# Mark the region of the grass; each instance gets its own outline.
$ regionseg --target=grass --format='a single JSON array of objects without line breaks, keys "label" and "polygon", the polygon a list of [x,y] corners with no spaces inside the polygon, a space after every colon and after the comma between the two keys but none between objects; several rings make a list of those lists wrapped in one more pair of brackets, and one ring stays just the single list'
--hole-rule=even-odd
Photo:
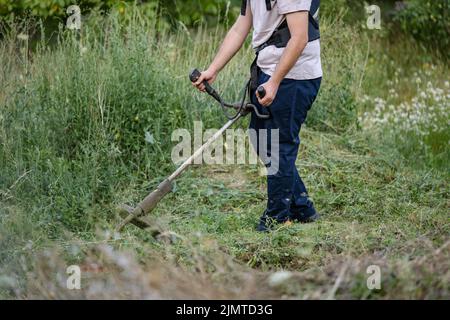
[{"label": "grass", "polygon": [[[265,205],[265,183],[256,166],[205,166],[193,168],[177,182],[175,192],[167,196],[152,214],[152,218],[163,232],[157,239],[131,226],[118,236],[111,233],[118,220],[115,208],[122,202],[137,203],[175,167],[170,161],[171,132],[179,127],[192,129],[193,121],[202,119],[204,128],[220,126],[224,119],[216,105],[208,98],[192,91],[186,75],[192,67],[204,68],[212,57],[223,32],[220,28],[156,34],[151,23],[134,11],[123,24],[120,15],[111,14],[108,18],[89,17],[81,35],[62,30],[55,47],[48,46],[44,38],[39,41],[35,50],[28,52],[28,41],[17,39],[18,33],[26,33],[22,25],[16,25],[0,44],[0,80],[5,88],[0,95],[0,296],[6,298],[356,298],[447,298],[449,286],[448,161],[437,167],[429,157],[409,156],[424,151],[411,144],[406,150],[389,142],[392,136],[359,126],[358,115],[371,106],[360,102],[362,95],[387,98],[388,93],[381,83],[376,52],[381,52],[378,39],[371,39],[337,18],[323,20],[323,56],[325,76],[320,95],[301,134],[302,142],[298,166],[323,219],[315,224],[282,226],[268,235],[254,232],[254,226]],[[238,95],[247,75],[242,65],[251,63],[252,51],[247,46],[219,77],[215,86],[230,99]],[[83,291],[65,290],[65,269],[70,263],[83,266]],[[383,289],[370,291],[366,285],[369,265],[381,266]],[[398,100],[405,101],[415,94],[412,89],[401,89]],[[436,81],[441,72],[422,75]],[[391,56],[400,63],[405,51]],[[153,135],[154,143],[145,142],[146,133]],[[238,125],[247,126],[247,118]],[[401,88],[409,87],[406,79]]]}]

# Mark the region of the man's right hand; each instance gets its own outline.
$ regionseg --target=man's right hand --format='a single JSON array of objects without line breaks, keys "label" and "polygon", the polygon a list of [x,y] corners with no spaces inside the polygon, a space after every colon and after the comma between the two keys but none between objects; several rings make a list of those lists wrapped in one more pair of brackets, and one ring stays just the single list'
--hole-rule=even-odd
[{"label": "man's right hand", "polygon": [[202,82],[206,80],[209,84],[212,84],[215,80],[217,76],[217,73],[210,69],[207,70],[202,72],[201,71],[201,75],[198,79],[197,82],[193,83],[193,87],[194,86],[199,90],[203,92],[205,92],[205,86]]}]

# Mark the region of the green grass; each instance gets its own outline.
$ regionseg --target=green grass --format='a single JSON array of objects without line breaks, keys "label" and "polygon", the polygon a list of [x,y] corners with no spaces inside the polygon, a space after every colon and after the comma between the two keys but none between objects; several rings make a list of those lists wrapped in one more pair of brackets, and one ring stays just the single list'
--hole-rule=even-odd
[{"label": "green grass", "polygon": [[[118,236],[111,233],[119,218],[115,209],[121,203],[137,203],[175,168],[170,159],[172,130],[179,128],[192,129],[193,121],[202,119],[205,128],[220,126],[224,120],[218,107],[206,96],[193,92],[186,76],[192,67],[204,68],[212,57],[223,33],[220,28],[169,33],[153,31],[152,23],[133,12],[125,24],[114,14],[107,18],[90,17],[80,36],[63,30],[56,45],[50,48],[42,38],[35,50],[26,55],[27,41],[16,39],[23,25],[16,25],[0,44],[0,80],[4,88],[0,93],[0,295],[6,298],[144,297],[189,298],[447,298],[449,289],[448,158],[438,163],[415,144],[399,146],[392,143],[391,132],[361,128],[357,116],[371,107],[359,101],[363,95],[387,98],[389,94],[381,82],[382,72],[375,67],[385,58],[379,55],[381,39],[370,39],[338,19],[323,18],[323,57],[325,76],[319,97],[301,134],[302,144],[297,165],[323,218],[317,224],[282,226],[268,235],[254,232],[254,226],[265,205],[265,182],[255,166],[206,166],[193,168],[177,182],[175,192],[167,196],[152,214],[152,218],[164,233],[157,239],[131,226]],[[245,66],[253,60],[251,50],[247,45],[219,77],[215,85],[229,99],[237,97],[248,74]],[[96,265],[109,272],[89,272],[81,292],[68,292],[64,287],[65,268],[72,263],[90,266]],[[369,291],[366,286],[366,267],[379,264],[382,272],[382,290]],[[290,280],[274,284],[272,277],[280,270],[289,271]],[[400,89],[399,102],[408,100],[418,92]],[[392,54],[400,65],[404,54],[415,56],[415,51]],[[146,131],[154,136],[155,144],[145,142]],[[438,81],[437,71],[423,76]],[[247,126],[247,118],[238,125]],[[396,52],[395,43],[389,52]]]}]

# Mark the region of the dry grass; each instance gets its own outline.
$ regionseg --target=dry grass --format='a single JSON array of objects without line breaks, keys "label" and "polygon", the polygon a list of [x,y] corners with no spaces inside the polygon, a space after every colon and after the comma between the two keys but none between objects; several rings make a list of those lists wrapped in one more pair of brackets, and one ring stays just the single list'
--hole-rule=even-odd
[{"label": "dry grass", "polygon": [[[48,250],[37,256],[35,269],[28,274],[28,282],[26,292],[15,292],[21,299],[227,299],[351,299],[359,294],[361,299],[381,297],[385,299],[441,299],[449,297],[449,287],[441,284],[450,282],[449,262],[449,241],[439,249],[427,256],[406,261],[388,262],[381,253],[357,258],[344,255],[336,258],[323,268],[314,268],[301,272],[289,271],[267,272],[256,271],[236,263],[217,248],[215,257],[198,255],[195,268],[186,268],[171,261],[154,261],[146,264],[138,263],[136,257],[129,253],[117,251],[108,245],[100,245],[88,251],[80,267],[82,271],[81,290],[67,290],[65,271],[68,263],[56,251]],[[366,270],[369,265],[377,265],[383,270],[381,290],[370,291],[365,288]],[[441,281],[434,277],[435,273],[440,273]],[[431,279],[435,279],[429,282],[424,280]],[[155,252],[149,255],[159,255]]]}]

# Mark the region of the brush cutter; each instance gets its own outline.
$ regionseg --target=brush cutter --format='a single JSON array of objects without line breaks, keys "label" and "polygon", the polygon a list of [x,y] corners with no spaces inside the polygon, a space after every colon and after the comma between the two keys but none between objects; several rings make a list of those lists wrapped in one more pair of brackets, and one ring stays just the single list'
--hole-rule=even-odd
[{"label": "brush cutter", "polygon": [[[217,139],[231,126],[238,120],[249,113],[254,112],[257,117],[263,119],[268,119],[271,114],[261,114],[258,110],[255,105],[246,102],[247,93],[250,91],[250,81],[247,82],[241,102],[231,104],[225,102],[213,87],[206,81],[204,81],[205,91],[219,103],[228,119],[228,122],[211,137],[168,177],[152,192],[148,195],[134,208],[127,205],[122,205],[119,209],[119,213],[123,219],[116,229],[119,233],[126,224],[131,223],[140,228],[145,229],[151,226],[151,222],[144,217],[154,209],[164,196],[168,194],[172,189],[172,182],[182,174],[194,161],[198,157]],[[201,75],[200,71],[194,69],[189,76],[191,82],[196,82]],[[266,93],[264,87],[260,86],[257,90],[260,97],[264,97]],[[231,116],[226,111],[227,108],[235,110],[235,114]]]}]

